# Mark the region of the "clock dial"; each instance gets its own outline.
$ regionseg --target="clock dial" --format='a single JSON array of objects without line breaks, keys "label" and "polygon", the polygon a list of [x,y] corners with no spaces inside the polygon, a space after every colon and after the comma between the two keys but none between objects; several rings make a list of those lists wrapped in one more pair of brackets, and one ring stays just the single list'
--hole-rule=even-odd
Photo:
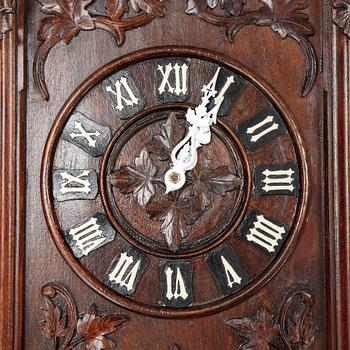
[{"label": "clock dial", "polygon": [[[242,300],[266,283],[285,261],[292,248],[305,206],[306,180],[303,153],[289,114],[280,99],[267,86],[239,64],[217,54],[186,48],[174,47],[149,50],[129,55],[102,68],[75,91],[58,116],[48,140],[43,161],[43,205],[53,238],[66,261],[82,279],[106,297],[123,306],[143,313],[164,317],[193,316],[217,311]],[[216,120],[201,137],[201,146],[196,148],[197,160],[193,168],[186,170],[186,180],[179,190],[167,191],[163,175],[175,164],[171,153],[188,133],[190,126],[197,125],[200,108],[210,82],[216,73],[215,93],[206,102],[207,111],[218,110],[208,115]]]}]

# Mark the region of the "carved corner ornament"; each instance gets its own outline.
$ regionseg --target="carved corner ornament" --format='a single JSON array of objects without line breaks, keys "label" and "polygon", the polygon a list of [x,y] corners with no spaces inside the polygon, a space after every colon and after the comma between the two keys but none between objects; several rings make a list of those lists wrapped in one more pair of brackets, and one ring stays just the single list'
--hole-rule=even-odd
[{"label": "carved corner ornament", "polygon": [[334,23],[343,30],[343,32],[349,39],[350,37],[350,0],[338,0],[333,3],[333,6],[335,10],[335,14],[333,20]]},{"label": "carved corner ornament", "polygon": [[42,6],[41,11],[47,15],[42,20],[40,29],[38,35],[38,39],[41,43],[36,53],[34,60],[34,82],[36,87],[42,96],[47,100],[50,98],[45,81],[45,63],[49,53],[53,47],[62,41],[68,45],[74,37],[78,35],[81,31],[88,31],[98,29],[102,29],[107,31],[112,34],[115,39],[118,46],[122,45],[125,39],[125,33],[126,31],[140,27],[149,23],[155,18],[164,16],[165,13],[160,0],[107,0],[106,13],[102,14],[91,13],[87,8],[95,0],[39,0]]},{"label": "carved corner ornament", "polygon": [[42,330],[48,339],[52,341],[52,349],[69,350],[77,349],[80,345],[84,344],[86,350],[99,350],[113,348],[115,344],[107,335],[114,333],[128,320],[127,316],[120,314],[107,314],[99,315],[95,305],[91,304],[87,312],[78,315],[75,303],[68,290],[61,285],[56,283],[48,283],[42,287],[41,293],[45,302],[44,313],[44,319],[40,324]]},{"label": "carved corner ornament", "polygon": [[240,345],[239,349],[244,350],[252,349],[269,350],[270,346],[274,348],[282,350],[286,349],[291,350],[306,350],[313,344],[315,335],[317,329],[314,324],[313,320],[312,307],[314,303],[314,298],[310,293],[303,290],[296,290],[287,294],[282,303],[278,317],[272,314],[264,308],[258,310],[256,315],[252,317],[234,318],[226,321],[227,325],[233,328],[235,333],[247,341]]},{"label": "carved corner ornament", "polygon": [[9,20],[9,15],[14,13],[14,9],[10,0],[0,0],[0,23],[1,29],[0,36],[0,40],[2,40],[3,36],[3,35],[12,30]]},{"label": "carved corner ornament", "polygon": [[[250,25],[265,27],[269,27],[275,32],[279,34],[282,39],[289,38],[294,39],[299,45],[303,51],[305,58],[305,62],[304,79],[300,94],[305,97],[313,87],[317,73],[317,61],[315,51],[311,43],[307,38],[314,34],[314,29],[309,20],[308,16],[304,11],[309,7],[308,0],[258,0],[262,5],[256,9],[251,8],[247,11],[246,6],[249,1],[243,0],[234,0],[230,1],[220,0],[186,0],[187,4],[186,14],[195,15],[206,22],[216,26],[225,28],[226,32],[226,37],[232,43],[239,31],[243,28]],[[219,13],[219,3],[221,13]]]}]

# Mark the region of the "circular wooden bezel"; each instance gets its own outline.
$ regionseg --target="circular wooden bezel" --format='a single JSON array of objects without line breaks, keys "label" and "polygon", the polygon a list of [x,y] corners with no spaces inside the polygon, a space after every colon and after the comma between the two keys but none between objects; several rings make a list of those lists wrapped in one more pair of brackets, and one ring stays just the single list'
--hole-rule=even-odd
[{"label": "circular wooden bezel", "polygon": [[[304,220],[307,206],[308,192],[307,164],[304,149],[299,135],[291,117],[291,113],[280,97],[266,82],[240,63],[222,54],[202,49],[180,46],[167,46],[142,50],[121,57],[109,63],[94,73],[79,86],[68,99],[61,109],[50,131],[43,154],[41,173],[41,187],[42,203],[46,221],[55,244],[64,259],[77,275],[93,289],[111,301],[131,311],[163,318],[182,318],[203,316],[220,311],[241,302],[261,288],[272,278],[288,259],[297,240],[298,230]],[[152,306],[141,303],[116,293],[91,274],[75,257],[63,237],[54,207],[54,201],[52,189],[52,179],[53,163],[56,149],[60,135],[71,113],[84,96],[101,81],[114,72],[125,68],[131,64],[139,63],[146,60],[162,58],[164,57],[182,57],[206,60],[238,72],[263,92],[281,114],[293,142],[300,170],[300,192],[297,210],[292,227],[282,249],[270,264],[246,286],[239,291],[232,295],[204,305],[178,309]]]}]

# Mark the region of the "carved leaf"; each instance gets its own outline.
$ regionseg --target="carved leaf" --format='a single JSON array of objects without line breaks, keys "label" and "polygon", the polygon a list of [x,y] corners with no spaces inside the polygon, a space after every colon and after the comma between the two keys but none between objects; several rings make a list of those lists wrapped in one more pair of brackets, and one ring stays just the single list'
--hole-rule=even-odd
[{"label": "carved leaf", "polygon": [[48,339],[55,339],[58,337],[62,337],[66,334],[66,330],[67,318],[65,314],[61,316],[61,312],[59,308],[53,304],[53,303],[48,297],[44,297],[45,303],[44,317],[45,319],[40,323],[42,331],[47,335]]},{"label": "carved leaf", "polygon": [[200,209],[196,207],[192,198],[183,198],[177,193],[171,193],[160,198],[151,201],[146,205],[146,210],[150,218],[156,220],[163,221],[160,229],[161,233],[165,236],[167,244],[172,251],[176,251],[179,249],[182,239],[186,237],[190,234],[190,228],[189,226],[194,224],[201,214]]},{"label": "carved leaf", "polygon": [[343,0],[339,1],[336,1],[333,6],[338,10],[334,19],[334,23],[338,25],[339,27],[343,29],[344,34],[346,34],[349,38],[350,36],[350,1],[348,0]]},{"label": "carved leaf", "polygon": [[77,333],[85,338],[86,342],[86,350],[94,350],[109,349],[115,345],[113,341],[104,336],[116,332],[119,327],[129,319],[123,315],[112,315],[110,314],[102,316],[98,316],[96,311],[96,307],[93,303],[89,308],[88,312],[83,315],[83,317],[78,320]]},{"label": "carved leaf", "polygon": [[147,13],[151,14],[154,16],[162,16],[164,15],[164,11],[161,5],[161,1],[159,0],[130,0],[131,5],[136,12],[138,12],[142,10]]},{"label": "carved leaf", "polygon": [[170,113],[170,114],[166,122],[162,124],[160,134],[153,137],[151,141],[146,145],[146,149],[151,153],[155,154],[159,160],[166,160],[170,159],[171,153],[172,150],[175,146],[182,138],[184,134],[184,130],[178,121],[175,113]]},{"label": "carved leaf", "polygon": [[261,15],[257,22],[258,25],[270,25],[274,31],[279,33],[282,38],[286,37],[291,33],[296,33],[302,35],[312,35],[314,32],[312,25],[310,24],[308,15],[302,12],[302,11],[306,9],[309,5],[307,0],[258,0],[265,5],[260,9]]},{"label": "carved leaf", "polygon": [[241,12],[244,4],[245,4],[245,0],[187,0],[186,2],[187,4],[186,13],[191,14],[197,14],[206,10],[207,6],[211,9],[216,8],[220,1],[221,8],[226,10],[230,14],[234,16],[238,16]]},{"label": "carved leaf", "polygon": [[226,10],[227,10],[227,12],[234,16],[239,16],[241,12],[246,1],[244,0],[221,0],[221,7]]},{"label": "carved leaf", "polygon": [[127,12],[128,12],[129,7],[128,6],[128,0],[108,0],[107,5],[107,10],[108,14],[114,22],[115,21],[121,19],[123,15]]},{"label": "carved leaf", "polygon": [[155,194],[155,188],[153,184],[153,178],[157,171],[150,158],[145,148],[141,152],[139,157],[135,159],[135,168],[128,166],[124,166],[110,174],[109,179],[111,185],[117,187],[121,193],[126,194],[132,193],[134,200],[143,208]]},{"label": "carved leaf", "polygon": [[293,344],[298,344],[305,349],[311,344],[313,343],[316,329],[315,328],[312,320],[310,315],[306,314],[303,312],[295,312],[293,316],[293,320],[288,328],[288,340]]},{"label": "carved leaf", "polygon": [[270,350],[269,344],[274,341],[274,339],[278,337],[279,333],[279,326],[276,324],[274,322],[271,315],[264,309],[259,310],[255,318],[253,319],[245,317],[246,318],[240,318],[232,319],[225,322],[232,327],[237,334],[242,337],[248,340],[248,343],[243,344],[238,348],[241,350],[248,350],[252,349],[257,350]]},{"label": "carved leaf", "polygon": [[95,28],[94,21],[86,9],[86,8],[93,0],[40,0],[40,2],[43,6],[41,10],[45,13],[51,15],[51,16],[43,18],[42,25],[38,34],[38,39],[44,41],[56,37],[68,44],[69,44],[73,37],[77,35],[80,30],[91,30]]},{"label": "carved leaf", "polygon": [[212,194],[215,193],[224,197],[228,191],[229,192],[240,187],[243,180],[231,172],[227,166],[223,166],[213,169],[210,164],[212,163],[206,157],[201,163],[200,161],[190,176],[192,183],[194,195],[199,207],[203,210],[207,207],[211,205],[212,198]]}]

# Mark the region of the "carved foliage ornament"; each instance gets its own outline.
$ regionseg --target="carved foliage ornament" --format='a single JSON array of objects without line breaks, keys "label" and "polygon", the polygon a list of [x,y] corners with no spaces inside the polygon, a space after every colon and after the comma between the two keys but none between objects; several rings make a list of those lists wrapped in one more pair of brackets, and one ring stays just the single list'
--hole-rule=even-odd
[{"label": "carved foliage ornament", "polygon": [[69,292],[61,284],[52,283],[44,285],[41,292],[45,302],[44,315],[44,319],[41,323],[41,329],[52,342],[52,349],[69,350],[76,349],[84,343],[86,350],[94,350],[109,349],[115,346],[115,343],[106,336],[117,331],[121,325],[128,321],[128,317],[120,314],[109,314],[99,315],[95,305],[91,304],[87,312],[78,315],[76,307],[73,299]]},{"label": "carved foliage ornament", "polygon": [[181,245],[181,241],[190,234],[192,225],[205,213],[207,207],[211,207],[214,195],[225,196],[227,192],[239,189],[244,181],[233,170],[226,166],[214,168],[210,159],[204,159],[204,161],[189,172],[187,185],[177,191],[165,194],[164,174],[160,173],[158,164],[150,158],[152,153],[157,161],[170,161],[171,151],[183,134],[183,129],[179,123],[175,113],[170,113],[168,119],[162,126],[160,135],[156,135],[142,150],[139,156],[134,161],[134,165],[124,165],[112,172],[109,176],[109,180],[112,186],[118,188],[120,192],[126,195],[131,194],[138,205],[144,209],[152,220],[157,220],[162,222],[160,230],[164,236],[169,247],[172,251],[177,251]]},{"label": "carved foliage ornament", "polygon": [[[248,1],[244,0],[186,0],[187,4],[186,13],[196,15],[203,20],[213,25],[225,28],[227,37],[229,41],[233,42],[238,32],[243,28],[251,25],[269,27],[280,35],[283,40],[288,37],[293,39],[299,44],[305,55],[305,69],[303,85],[301,91],[301,95],[305,96],[309,93],[313,86],[316,78],[317,70],[316,55],[313,46],[307,38],[315,33],[313,27],[309,21],[309,16],[302,11],[308,8],[308,0],[258,0],[263,5],[257,9],[251,10],[246,10],[245,6]],[[221,15],[215,11],[220,3]]]},{"label": "carved foliage ornament", "polygon": [[257,349],[262,350],[269,350],[271,345],[274,348],[282,350],[286,349],[291,350],[297,349],[300,350],[306,350],[313,344],[315,334],[317,330],[313,323],[312,308],[315,299],[307,292],[302,290],[297,290],[288,294],[282,303],[278,320],[265,309],[260,309],[254,317],[234,318],[225,322],[233,328],[234,332],[248,341],[240,345],[239,350]]},{"label": "carved foliage ornament", "polygon": [[333,7],[335,8],[336,12],[333,20],[336,25],[343,29],[344,34],[348,36],[350,39],[350,0],[338,0],[334,2]]},{"label": "carved foliage ornament", "polygon": [[87,10],[88,5],[94,2],[94,0],[38,0],[42,5],[41,11],[48,15],[42,21],[40,30],[38,34],[38,39],[41,43],[36,53],[34,60],[34,81],[38,90],[45,99],[49,101],[49,95],[45,81],[44,68],[47,57],[52,48],[61,41],[67,44],[82,31],[101,29],[108,31],[113,35],[116,41],[117,45],[121,45],[125,39],[125,31],[140,27],[150,22],[156,17],[160,17],[164,15],[164,11],[159,0],[107,0],[107,14],[93,14]]},{"label": "carved foliage ornament", "polygon": [[10,0],[0,0],[0,24],[1,28],[0,33],[0,39],[2,39],[4,34],[12,29],[9,22],[9,14],[15,13]]},{"label": "carved foliage ornament", "polygon": [[[95,0],[39,0],[42,5],[42,12],[49,15],[43,19],[38,35],[38,39],[41,43],[36,53],[34,61],[34,81],[38,90],[45,99],[49,101],[49,95],[45,81],[45,62],[51,49],[61,41],[69,44],[73,37],[84,31],[98,29],[102,29],[111,33],[119,46],[125,41],[125,31],[140,27],[150,22],[155,18],[164,16],[165,12],[161,0],[107,0],[107,14],[93,14],[86,9]],[[195,15],[210,24],[225,28],[227,39],[232,42],[237,34],[243,27],[251,25],[260,26],[267,26],[280,35],[283,40],[288,37],[293,39],[299,44],[305,55],[305,67],[304,80],[301,92],[301,96],[306,96],[312,88],[316,79],[317,69],[316,56],[313,46],[307,38],[315,33],[313,27],[310,23],[308,15],[303,12],[308,8],[308,0],[259,0],[262,5],[259,9],[245,10],[246,0],[186,0],[187,5],[186,14]],[[349,1],[345,0],[338,5],[345,8],[344,14],[348,19],[349,13]]]}]

